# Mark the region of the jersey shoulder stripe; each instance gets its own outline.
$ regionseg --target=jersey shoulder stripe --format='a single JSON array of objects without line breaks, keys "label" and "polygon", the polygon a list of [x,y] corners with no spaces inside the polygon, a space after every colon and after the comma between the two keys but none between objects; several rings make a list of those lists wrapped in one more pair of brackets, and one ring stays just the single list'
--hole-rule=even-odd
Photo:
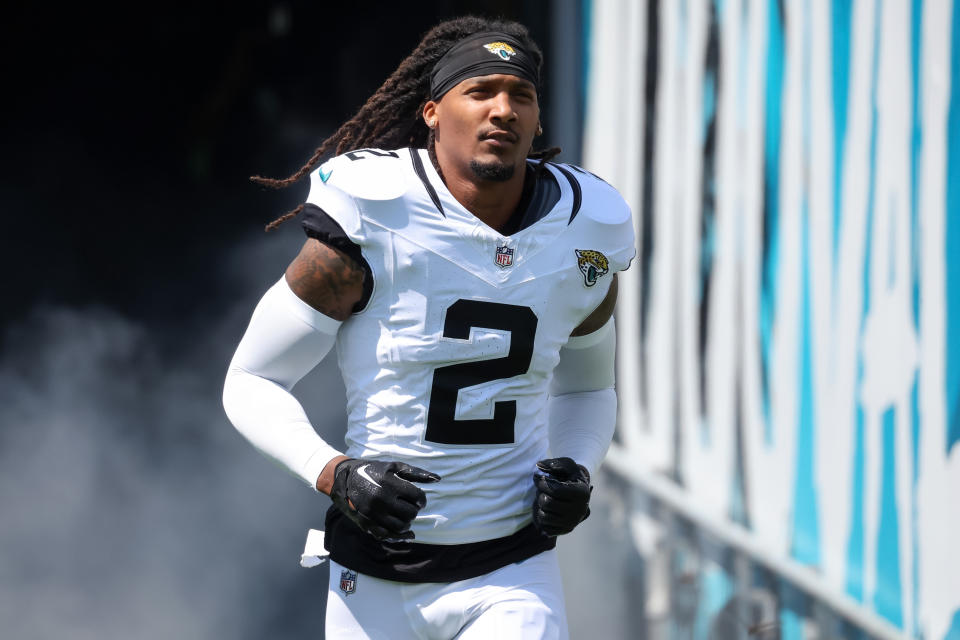
[{"label": "jersey shoulder stripe", "polygon": [[569,168],[565,168],[564,165],[558,164],[553,164],[568,181],[571,187],[573,194],[573,200],[572,209],[568,221],[568,225],[572,222],[579,212],[582,205],[582,191],[578,181],[571,172]]},{"label": "jersey shoulder stripe", "polygon": [[414,170],[416,174],[423,184],[429,195],[432,201],[442,216],[446,216],[442,203],[436,190],[430,181],[419,153],[415,148],[408,148],[408,150]]},{"label": "jersey shoulder stripe", "polygon": [[567,178],[577,183],[582,202],[583,213],[596,222],[613,225],[620,225],[630,220],[632,215],[631,209],[620,193],[614,187],[598,176],[580,167],[570,164],[557,165]]}]

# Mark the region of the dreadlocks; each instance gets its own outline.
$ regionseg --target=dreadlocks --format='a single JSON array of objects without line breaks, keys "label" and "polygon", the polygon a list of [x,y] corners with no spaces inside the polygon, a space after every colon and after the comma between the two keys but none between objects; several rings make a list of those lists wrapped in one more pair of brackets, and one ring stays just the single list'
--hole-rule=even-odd
[{"label": "dreadlocks", "polygon": [[[524,26],[512,21],[491,20],[474,16],[465,16],[438,24],[427,33],[416,48],[398,67],[366,102],[353,117],[339,127],[335,133],[323,141],[310,158],[298,171],[284,179],[275,179],[258,176],[251,177],[252,182],[277,189],[292,185],[310,173],[325,155],[332,151],[337,155],[361,148],[395,149],[403,147],[428,148],[434,161],[431,132],[422,119],[422,110],[429,97],[431,71],[438,60],[454,45],[470,34],[488,31],[500,31],[512,36],[521,42],[532,57],[539,72],[542,65],[542,54]],[[296,216],[304,208],[300,206],[268,224],[265,230],[270,231],[283,222]],[[553,147],[546,150],[530,153],[528,157],[541,159],[541,163],[550,159],[560,152],[559,148]]]}]

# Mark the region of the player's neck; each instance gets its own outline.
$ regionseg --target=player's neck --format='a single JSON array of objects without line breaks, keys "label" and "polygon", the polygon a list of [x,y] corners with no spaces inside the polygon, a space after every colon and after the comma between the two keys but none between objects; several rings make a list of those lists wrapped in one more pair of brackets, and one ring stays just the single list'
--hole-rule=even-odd
[{"label": "player's neck", "polygon": [[494,230],[502,230],[511,217],[519,203],[523,192],[525,173],[525,166],[521,165],[511,178],[505,181],[480,180],[469,169],[466,174],[458,173],[447,168],[443,169],[443,179],[448,189],[455,199],[476,217]]}]

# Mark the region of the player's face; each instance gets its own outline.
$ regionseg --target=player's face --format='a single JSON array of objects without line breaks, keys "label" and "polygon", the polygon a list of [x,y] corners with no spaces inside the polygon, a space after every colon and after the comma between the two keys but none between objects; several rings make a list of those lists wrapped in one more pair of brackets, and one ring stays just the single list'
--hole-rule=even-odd
[{"label": "player's face", "polygon": [[507,180],[519,168],[523,166],[539,124],[539,107],[535,87],[531,82],[513,75],[496,74],[466,79],[444,95],[439,102],[428,102],[424,109],[425,122],[434,124],[437,156],[443,170],[445,164],[454,163],[458,174],[465,175],[468,171],[481,180]]}]

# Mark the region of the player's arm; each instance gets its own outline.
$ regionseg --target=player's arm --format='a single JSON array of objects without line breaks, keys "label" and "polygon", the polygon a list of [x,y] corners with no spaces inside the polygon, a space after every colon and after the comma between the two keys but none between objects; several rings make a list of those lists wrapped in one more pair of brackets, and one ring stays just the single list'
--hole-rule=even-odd
[{"label": "player's arm", "polygon": [[616,422],[617,401],[614,386],[615,331],[613,315],[617,294],[616,274],[603,301],[573,332],[568,342],[561,350],[559,363],[554,372],[549,403],[549,447],[553,458],[538,462],[535,483],[537,490],[533,514],[535,525],[546,535],[566,534],[589,515],[590,478],[599,466],[611,442]]},{"label": "player's arm", "polygon": [[617,297],[617,280],[615,274],[608,291],[602,302],[573,332],[570,339],[560,352],[560,361],[555,370],[551,386],[549,430],[551,452],[555,457],[571,457],[593,474],[600,465],[612,438],[616,420],[615,367],[616,340],[613,314]]},{"label": "player's arm", "polygon": [[[349,316],[353,308],[362,298],[364,273],[362,268],[352,259],[342,252],[314,238],[308,238],[299,253],[286,270],[285,278],[292,292],[309,306],[322,314],[341,322]],[[316,490],[329,495],[333,484],[335,467],[348,457],[339,453],[326,464],[314,482]]]},{"label": "player's arm", "polygon": [[363,297],[364,269],[343,252],[313,238],[308,238],[297,257],[293,260],[286,270],[285,277],[292,291],[303,301],[317,311],[341,322],[349,317],[354,307]]},{"label": "player's arm", "polygon": [[367,532],[379,538],[411,539],[410,523],[426,502],[425,493],[413,482],[436,482],[440,477],[404,463],[350,459],[327,444],[314,430],[298,401],[289,390],[324,358],[334,344],[339,327],[363,297],[364,270],[361,265],[341,251],[311,237],[288,268],[284,277],[267,292],[259,303],[228,370],[223,397],[225,411],[238,430],[266,455],[280,462],[319,491],[329,494],[335,505]]},{"label": "player's arm", "polygon": [[[413,519],[426,502],[425,493],[413,482],[437,482],[440,476],[402,462],[353,459],[338,454],[326,464],[316,480],[317,490],[330,495],[335,505],[364,530],[380,539],[410,539],[414,537],[409,528]],[[314,309],[334,319],[346,320],[363,297],[363,280],[369,275],[360,264],[340,250],[312,238],[307,240],[300,253],[286,270],[286,279],[295,294]]]},{"label": "player's arm", "polygon": [[[322,440],[313,428],[299,403],[289,390],[322,360],[334,344],[339,327],[361,295],[363,275],[352,260],[338,251],[313,239],[308,239],[300,253],[291,264],[286,275],[270,288],[259,302],[230,364],[224,385],[223,402],[226,413],[238,430],[259,449],[318,490],[328,493],[333,480],[320,481],[331,474],[336,462],[346,457]],[[328,466],[332,470],[326,476],[322,473]]]},{"label": "player's arm", "polygon": [[610,320],[614,312],[618,294],[618,283],[617,274],[614,273],[607,294],[595,310],[579,325],[571,332],[571,337],[579,337],[591,334],[600,329]]}]

